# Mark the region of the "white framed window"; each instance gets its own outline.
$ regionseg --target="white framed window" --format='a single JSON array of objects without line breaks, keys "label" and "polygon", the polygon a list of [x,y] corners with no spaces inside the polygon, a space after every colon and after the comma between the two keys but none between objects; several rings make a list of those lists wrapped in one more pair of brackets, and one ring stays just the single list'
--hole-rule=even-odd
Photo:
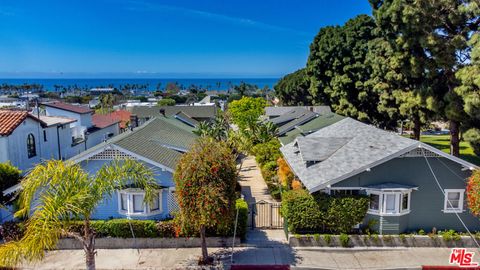
[{"label": "white framed window", "polygon": [[368,196],[369,194],[370,200],[368,213],[376,215],[402,215],[410,213],[410,203],[411,191],[367,191]]},{"label": "white framed window", "polygon": [[445,189],[444,192],[445,192],[444,201],[444,207],[443,211],[446,213],[458,213],[463,212],[464,194],[465,190],[463,189]]},{"label": "white framed window", "polygon": [[118,210],[120,214],[135,216],[145,216],[157,214],[161,212],[161,202],[162,198],[161,194],[161,190],[156,193],[153,197],[153,202],[149,204],[144,201],[145,194],[143,190],[137,189],[118,190]]}]

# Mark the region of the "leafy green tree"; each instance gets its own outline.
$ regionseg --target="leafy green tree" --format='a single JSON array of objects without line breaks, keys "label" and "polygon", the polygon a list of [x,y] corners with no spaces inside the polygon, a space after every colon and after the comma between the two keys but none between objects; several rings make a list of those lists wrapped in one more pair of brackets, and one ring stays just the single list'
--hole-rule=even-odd
[{"label": "leafy green tree", "polygon": [[305,67],[285,76],[277,82],[278,83],[274,86],[276,98],[277,96],[283,105],[287,106],[308,105],[312,105],[311,97],[309,93],[309,89],[310,85],[308,77]]},{"label": "leafy green tree", "polygon": [[159,106],[173,106],[177,103],[176,102],[174,99],[170,98],[165,98],[163,99],[162,99],[157,102]]},{"label": "leafy green tree", "polygon": [[[465,55],[468,51],[467,41],[472,32],[478,29],[479,20],[478,15],[478,4],[470,0],[425,0],[421,1],[401,0],[370,0],[381,37],[385,39],[390,47],[392,53],[388,57],[386,72],[384,77],[396,77],[393,83],[387,79],[384,83],[389,84],[393,96],[396,100],[401,114],[412,119],[415,124],[415,137],[419,137],[420,122],[424,122],[432,118],[439,118],[443,117],[449,120],[451,135],[451,154],[459,155],[459,135],[460,125],[465,116],[463,112],[461,99],[453,89],[459,84],[454,75],[456,69],[465,63]],[[374,55],[374,60],[380,59]]]},{"label": "leafy green tree", "polygon": [[265,143],[271,140],[277,135],[278,131],[278,127],[274,124],[270,122],[263,123],[261,122],[257,122],[254,124],[250,125],[249,129],[245,131],[247,133],[253,144]]},{"label": "leafy green tree", "polygon": [[228,110],[231,116],[232,121],[237,124],[239,128],[243,130],[256,123],[259,117],[264,114],[264,109],[266,106],[266,102],[263,98],[259,98],[247,97],[244,96],[239,100],[232,101],[229,105]]},{"label": "leafy green tree", "polygon": [[376,25],[373,19],[367,15],[360,15],[348,21],[344,26],[329,26],[321,29],[311,45],[306,69],[311,81],[310,91],[315,103],[330,105],[336,113],[356,118],[362,121],[373,123],[383,127],[392,127],[391,120],[385,112],[379,112],[377,105],[380,99],[379,93],[374,90],[368,82],[372,72],[372,67],[366,60],[368,52],[369,44],[376,36],[374,32]]},{"label": "leafy green tree", "polygon": [[200,235],[202,240],[202,256],[204,264],[209,262],[205,236],[206,237],[206,228],[228,228],[232,223],[234,217],[236,169],[235,159],[227,145],[223,142],[219,142],[209,138],[200,138],[192,147],[189,152],[184,154],[178,164],[174,174],[174,180],[176,185],[178,204],[179,202],[181,219],[183,222],[182,226],[188,226],[200,231]]},{"label": "leafy green tree", "polygon": [[470,143],[476,155],[480,156],[480,130],[477,128],[480,127],[480,52],[480,33],[475,33],[470,40],[470,45],[472,46],[471,57],[471,62],[456,73],[457,78],[459,79],[461,84],[454,91],[461,97],[464,104],[464,110],[468,117],[468,121],[465,121],[465,128],[467,131],[464,135],[464,139]]},{"label": "leafy green tree", "polygon": [[218,115],[213,122],[200,122],[196,130],[192,131],[196,134],[203,137],[210,137],[218,141],[226,141],[228,137],[229,127],[229,125],[227,121],[223,115]]},{"label": "leafy green tree", "polygon": [[99,97],[101,106],[99,113],[108,113],[112,111],[113,111],[113,107],[115,100],[114,96],[113,95],[109,93],[110,94],[103,94]]},{"label": "leafy green tree", "polygon": [[0,205],[5,204],[7,203],[10,198],[11,200],[11,196],[4,196],[2,191],[3,191],[19,183],[21,178],[21,171],[17,168],[12,165],[8,162],[4,163],[0,163]]},{"label": "leafy green tree", "polygon": [[[94,176],[90,175],[77,164],[53,160],[37,166],[30,172],[22,182],[22,191],[19,198],[20,210],[15,213],[16,217],[29,217],[24,236],[18,241],[9,242],[0,246],[0,265],[13,267],[23,260],[40,260],[44,255],[46,250],[54,250],[61,236],[66,236],[74,238],[81,242],[85,251],[86,269],[95,269],[95,232],[91,226],[91,215],[104,198],[113,196],[118,188],[131,184],[145,191],[145,200],[148,204],[153,201],[155,191],[158,187],[151,171],[141,163],[131,160],[114,161],[110,164],[103,166]],[[79,219],[83,221],[83,235],[70,229],[69,225]],[[33,210],[32,205],[36,206]]]}]

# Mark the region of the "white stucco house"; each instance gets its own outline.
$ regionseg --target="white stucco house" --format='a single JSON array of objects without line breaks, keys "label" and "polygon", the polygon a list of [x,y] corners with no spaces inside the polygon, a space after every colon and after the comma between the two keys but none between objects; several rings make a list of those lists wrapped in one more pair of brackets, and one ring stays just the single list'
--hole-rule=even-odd
[{"label": "white stucco house", "polygon": [[17,167],[25,173],[37,164],[44,160],[51,159],[59,159],[66,160],[106,140],[119,134],[119,121],[115,119],[108,121],[105,119],[96,123],[92,120],[93,111],[87,108],[59,102],[44,104],[46,109],[46,115],[37,114],[33,114],[26,111],[0,110],[0,162],[8,162]]}]

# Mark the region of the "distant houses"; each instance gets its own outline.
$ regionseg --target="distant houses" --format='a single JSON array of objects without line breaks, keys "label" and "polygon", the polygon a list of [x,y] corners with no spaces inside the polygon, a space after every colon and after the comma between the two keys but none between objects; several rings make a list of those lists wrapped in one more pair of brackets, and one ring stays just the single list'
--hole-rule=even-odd
[{"label": "distant houses", "polygon": [[197,122],[208,121],[212,121],[216,117],[217,113],[217,107],[214,105],[190,106],[176,105],[178,106],[136,106],[128,108],[134,118],[135,117],[138,121],[139,126],[152,118],[160,116],[173,117],[177,119],[186,123],[191,126],[196,126]]},{"label": "distant houses", "polygon": [[114,118],[97,121],[92,120],[93,115],[93,111],[88,108],[59,102],[42,104],[45,106],[45,113],[32,113],[24,111],[0,110],[0,162],[10,162],[25,172],[43,160],[50,159],[60,159],[65,160],[86,150],[106,140],[119,134],[120,130],[120,120]]},{"label": "distant houses", "polygon": [[[127,110],[120,110],[105,114],[95,114],[90,108],[56,101],[42,105],[45,109],[43,114],[37,115],[23,111],[0,111],[0,148],[9,150],[0,152],[0,162],[9,161],[26,172],[41,161],[47,159],[64,159],[78,164],[92,175],[103,165],[115,159],[133,159],[143,163],[152,170],[159,186],[157,195],[153,204],[146,206],[143,202],[143,191],[133,186],[120,187],[115,196],[108,198],[99,206],[91,218],[95,219],[126,218],[159,220],[169,218],[179,209],[174,196],[175,190],[173,175],[176,165],[182,154],[187,152],[198,136],[193,132],[200,121],[212,121],[216,114],[216,106],[190,106],[148,107],[132,108],[140,117]],[[18,191],[20,184],[3,191],[6,195]],[[8,127],[2,123],[8,123]]]}]

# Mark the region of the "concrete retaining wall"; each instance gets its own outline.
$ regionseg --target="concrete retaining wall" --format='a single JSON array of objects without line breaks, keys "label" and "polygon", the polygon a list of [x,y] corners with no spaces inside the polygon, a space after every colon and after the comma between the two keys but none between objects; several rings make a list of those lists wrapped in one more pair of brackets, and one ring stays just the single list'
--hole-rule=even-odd
[{"label": "concrete retaining wall", "polygon": [[[364,235],[349,235],[348,247],[477,247],[473,239],[467,236],[462,236],[460,240],[451,240],[447,241],[442,238],[442,236],[436,235],[432,236],[420,235],[406,235],[403,237],[396,235],[370,235],[372,236]],[[310,236],[299,236],[289,235],[289,244],[293,247],[343,247],[339,235],[332,235],[329,244],[324,235]]]},{"label": "concrete retaining wall", "polygon": [[[95,241],[95,245],[96,249],[108,249],[143,248],[182,248],[201,247],[201,238],[126,238],[114,238],[108,237],[106,238],[97,238]],[[232,245],[232,238],[214,237],[208,237],[206,240],[208,247],[226,247]],[[60,239],[56,249],[83,249],[83,247],[78,240],[71,238]],[[235,238],[235,244],[237,247],[240,243],[240,238]]]}]

